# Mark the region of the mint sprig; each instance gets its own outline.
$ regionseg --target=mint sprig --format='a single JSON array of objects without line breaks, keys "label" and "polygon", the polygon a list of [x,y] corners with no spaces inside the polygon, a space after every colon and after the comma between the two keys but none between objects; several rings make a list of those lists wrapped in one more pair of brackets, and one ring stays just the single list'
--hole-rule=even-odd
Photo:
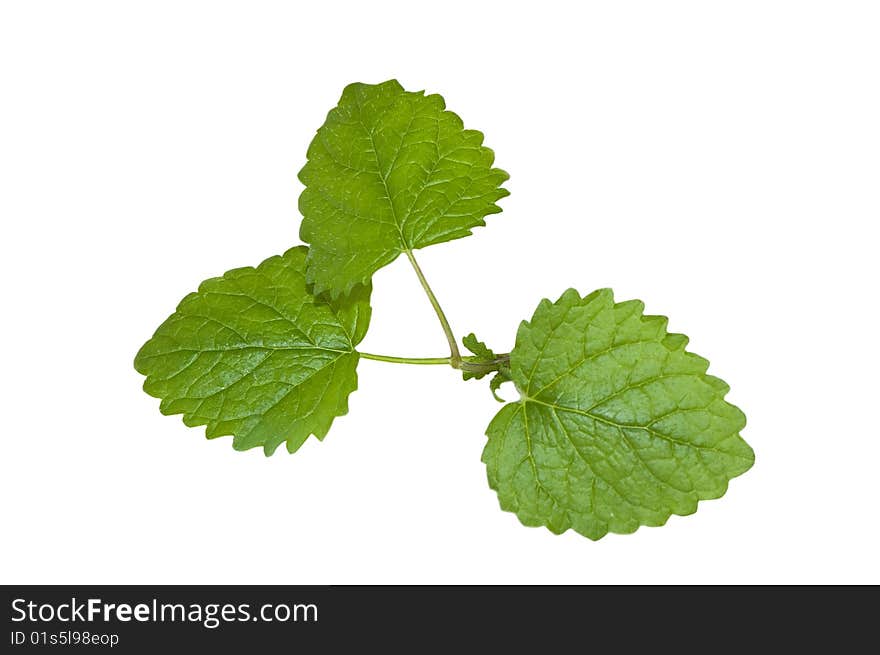
[{"label": "mint sprig", "polygon": [[[323,440],[335,418],[348,412],[347,398],[357,387],[357,368],[360,358],[400,364],[453,366],[467,380],[490,377],[489,388],[498,401],[501,384],[512,381],[520,399],[506,403],[490,423],[483,455],[490,487],[497,491],[502,508],[515,513],[522,523],[559,533],[571,529],[592,539],[665,523],[671,514],[693,514],[699,501],[723,496],[731,479],[751,468],[755,455],[740,435],[746,417],[725,399],[729,386],[707,372],[708,361],[686,350],[687,337],[666,331],[666,318],[644,315],[641,301],[615,302],[610,289],[583,296],[569,289],[555,302],[542,300],[531,319],[519,326],[511,353],[497,353],[471,333],[462,339],[465,354],[413,251],[464,236],[497,211],[507,173],[493,167],[494,153],[483,145],[483,134],[466,128],[439,96],[407,92],[394,80],[376,85],[350,84],[312,141],[300,178],[306,186],[301,196],[301,237],[306,243],[251,268],[238,268],[206,281],[184,299],[137,354],[134,367],[145,376],[144,391],[161,399],[161,412],[182,415],[186,426],[205,425],[207,438],[232,435],[235,449],[262,447],[268,456],[282,444],[294,453],[311,434]],[[372,274],[404,253],[437,316],[450,352],[447,356],[417,358],[358,351],[369,325]]]}]

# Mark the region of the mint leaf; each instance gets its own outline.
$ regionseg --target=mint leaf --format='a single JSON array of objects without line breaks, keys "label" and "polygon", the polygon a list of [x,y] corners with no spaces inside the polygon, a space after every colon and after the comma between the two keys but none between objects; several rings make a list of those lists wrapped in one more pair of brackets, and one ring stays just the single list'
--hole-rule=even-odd
[{"label": "mint leaf", "polygon": [[471,333],[462,339],[462,345],[482,361],[491,361],[496,358],[496,354],[483,342],[478,340],[474,333]]},{"label": "mint leaf", "polygon": [[234,434],[233,447],[239,450],[262,446],[267,456],[285,441],[290,452],[296,451],[311,433],[322,440],[335,417],[347,413],[347,397],[357,386],[356,368],[359,356],[353,347],[364,337],[370,319],[369,286],[362,287],[343,301],[329,303],[316,299],[307,288],[304,273],[308,248],[300,246],[268,259],[255,268],[238,268],[202,283],[197,292],[189,294],[137,354],[134,367],[147,377],[143,389],[161,400],[160,409],[164,414],[182,414],[187,426],[206,425],[207,438]]},{"label": "mint leaf", "polygon": [[474,356],[465,358],[464,366],[485,366],[481,369],[471,370],[463,368],[463,377],[465,381],[472,379],[481,379],[490,373],[494,373],[489,385],[490,390],[494,398],[501,403],[506,402],[497,393],[503,383],[511,380],[509,365],[509,355],[498,355],[483,342],[478,340],[474,333],[470,334],[463,338],[462,343]]},{"label": "mint leaf", "polygon": [[722,380],[706,374],[708,361],[685,350],[687,336],[667,333],[665,317],[644,315],[641,301],[614,302],[611,290],[604,289],[582,298],[573,290],[566,291],[557,302],[541,301],[530,322],[521,323],[511,358],[511,374],[522,398],[503,407],[487,428],[488,441],[483,454],[491,487],[497,491],[502,508],[516,513],[523,525],[545,526],[557,534],[570,528],[594,540],[609,532],[630,533],[642,525],[662,526],[671,514],[687,515],[696,511],[698,500],[722,497],[730,479],[750,469],[755,454],[738,433],[746,425],[743,412],[723,399],[729,388]]},{"label": "mint leaf", "polygon": [[[470,351],[475,357],[470,360],[479,363],[493,363],[496,358],[496,354],[492,350],[488,348],[484,342],[478,340],[474,333],[471,333],[462,339],[462,343],[466,349]],[[484,372],[463,370],[463,379],[466,381],[472,379],[481,379],[487,375],[490,371]]]},{"label": "mint leaf", "polygon": [[492,166],[495,154],[483,145],[482,133],[465,129],[459,116],[446,110],[442,96],[405,91],[395,79],[378,85],[355,83],[345,88],[338,106],[330,111],[308,149],[308,161],[298,176],[306,187],[298,201],[303,218],[299,237],[311,245],[306,276],[318,293],[328,291],[335,297],[369,281],[374,272],[393,261],[402,252],[467,236],[475,226],[483,226],[485,216],[502,210],[494,203],[509,193],[499,186],[509,177],[505,172]]},{"label": "mint leaf", "polygon": [[490,381],[490,390],[495,400],[501,403],[505,403],[506,401],[498,395],[498,391],[503,383],[510,381],[510,372],[506,369],[502,369],[495,373],[495,374]]}]

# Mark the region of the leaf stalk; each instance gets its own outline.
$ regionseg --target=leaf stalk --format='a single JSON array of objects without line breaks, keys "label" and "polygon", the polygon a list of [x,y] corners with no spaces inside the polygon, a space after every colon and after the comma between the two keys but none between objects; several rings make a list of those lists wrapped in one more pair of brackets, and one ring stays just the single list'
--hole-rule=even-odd
[{"label": "leaf stalk", "polygon": [[424,275],[411,250],[406,248],[405,252],[440,322],[450,348],[450,355],[448,363],[454,368],[460,369],[462,364],[462,358],[457,343],[457,341],[443,310]]},{"label": "leaf stalk", "polygon": [[367,359],[391,363],[403,364],[426,365],[450,365],[450,357],[422,358],[400,357],[369,353],[359,351],[360,357]]},{"label": "leaf stalk", "polygon": [[[421,365],[452,365],[452,357],[404,357],[362,352],[358,351],[360,357],[371,360],[398,364]],[[491,361],[481,361],[476,357],[465,357],[461,359],[458,366],[454,368],[475,373],[490,373],[496,371],[501,367],[509,364],[510,354],[503,354]]]}]

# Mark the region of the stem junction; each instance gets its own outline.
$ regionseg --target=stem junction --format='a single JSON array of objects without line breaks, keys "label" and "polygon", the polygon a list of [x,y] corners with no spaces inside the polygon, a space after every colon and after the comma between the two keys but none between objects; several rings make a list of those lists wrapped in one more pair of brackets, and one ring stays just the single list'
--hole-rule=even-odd
[{"label": "stem junction", "polygon": [[[361,358],[372,360],[398,364],[421,365],[452,365],[452,357],[402,357],[370,353],[358,351]],[[483,361],[476,357],[464,357],[459,360],[458,366],[452,366],[463,371],[467,371],[480,374],[485,374],[498,371],[501,367],[509,364],[510,354],[502,354],[490,361]]]},{"label": "stem junction", "polygon": [[448,365],[455,369],[473,373],[479,376],[498,371],[509,366],[510,353],[499,355],[493,359],[488,361],[475,356],[468,356],[462,357],[454,334],[444,312],[428,282],[411,249],[405,249],[404,251],[412,266],[438,318],[449,345],[450,353],[449,357],[402,357],[362,352],[358,352],[361,358],[398,364],[423,365]]}]

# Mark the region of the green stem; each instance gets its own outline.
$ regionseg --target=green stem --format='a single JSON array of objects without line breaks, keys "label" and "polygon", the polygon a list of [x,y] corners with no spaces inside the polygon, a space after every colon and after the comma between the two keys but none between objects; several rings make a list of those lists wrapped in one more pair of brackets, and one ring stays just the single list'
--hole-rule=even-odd
[{"label": "green stem", "polygon": [[497,371],[501,368],[509,365],[510,358],[509,354],[502,354],[490,361],[479,361],[477,357],[472,358],[464,357],[460,366],[461,370],[486,374]]},{"label": "green stem", "polygon": [[[451,357],[420,358],[383,355],[358,351],[360,356],[365,359],[398,364],[425,365],[451,365]],[[474,357],[466,357],[462,359],[458,368],[462,370],[478,373],[487,373],[496,371],[502,366],[509,363],[509,354],[503,354],[491,361],[479,361]]]},{"label": "green stem", "polygon": [[457,369],[461,367],[462,360],[455,336],[443,311],[438,301],[426,279],[411,250],[407,249],[405,252],[440,322],[449,345],[450,351],[450,356],[446,363]]},{"label": "green stem", "polygon": [[378,361],[401,364],[428,365],[450,365],[450,357],[424,358],[419,358],[399,357],[359,352],[360,357],[367,359]]}]

